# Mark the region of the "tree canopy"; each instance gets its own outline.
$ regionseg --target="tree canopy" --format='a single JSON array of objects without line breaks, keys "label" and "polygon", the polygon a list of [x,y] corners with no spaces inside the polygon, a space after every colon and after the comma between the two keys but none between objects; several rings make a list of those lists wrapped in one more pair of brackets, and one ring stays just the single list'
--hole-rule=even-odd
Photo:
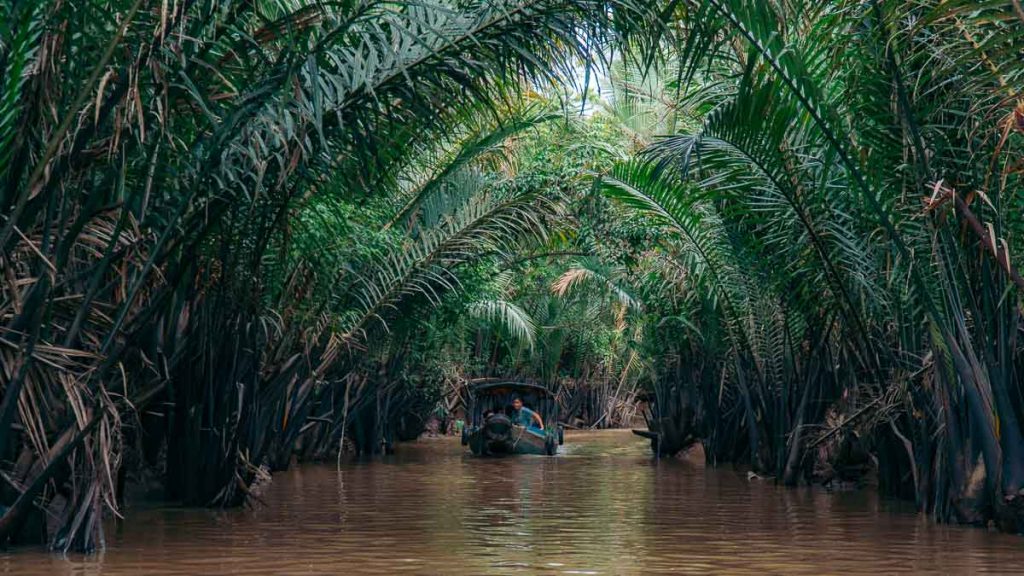
[{"label": "tree canopy", "polygon": [[[1020,152],[1024,115],[1020,97],[1023,10],[1018,2],[651,0],[183,0],[176,2],[51,0],[0,5],[0,459],[7,482],[0,490],[0,538],[69,550],[96,546],[104,510],[116,512],[126,475],[159,470],[168,500],[193,505],[239,505],[262,478],[300,458],[333,459],[346,439],[361,453],[376,453],[417,432],[431,413],[455,406],[465,382],[496,375],[534,379],[556,390],[569,415],[596,426],[627,425],[642,406],[660,455],[701,443],[711,461],[742,461],[789,484],[854,478],[873,465],[884,491],[912,499],[937,518],[1020,529],[1024,489],[1020,245],[1024,228]],[[55,530],[37,529],[45,513],[60,519]]]}]

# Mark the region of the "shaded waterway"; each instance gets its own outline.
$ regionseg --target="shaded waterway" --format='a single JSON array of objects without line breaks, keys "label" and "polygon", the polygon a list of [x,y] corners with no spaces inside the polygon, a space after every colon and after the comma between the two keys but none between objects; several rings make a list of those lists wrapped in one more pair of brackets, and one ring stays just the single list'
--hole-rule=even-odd
[{"label": "shaded waterway", "polygon": [[569,434],[563,454],[555,457],[525,457],[496,460],[471,458],[454,438],[428,439],[401,445],[398,455],[370,463],[345,464],[340,472],[332,466],[304,466],[276,476],[265,496],[267,505],[258,509],[218,511],[168,508],[129,508],[126,521],[108,526],[106,551],[92,555],[63,557],[22,550],[0,556],[0,572],[30,574],[495,574],[518,573],[589,574],[711,573],[761,574],[886,573],[1010,573],[1024,570],[1024,538],[975,529],[935,525],[898,503],[879,499],[870,490],[830,494],[818,489],[789,490],[756,480],[730,468],[710,469],[684,461],[652,461],[644,442],[622,431]]}]

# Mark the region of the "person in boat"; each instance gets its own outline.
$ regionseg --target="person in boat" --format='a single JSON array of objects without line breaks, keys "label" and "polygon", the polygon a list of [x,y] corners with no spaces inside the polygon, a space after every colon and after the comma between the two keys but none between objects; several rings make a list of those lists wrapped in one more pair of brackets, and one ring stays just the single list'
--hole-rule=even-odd
[{"label": "person in boat", "polygon": [[544,430],[544,424],[542,418],[534,411],[524,406],[522,400],[517,397],[513,399],[512,406],[513,409],[512,418],[513,423],[529,428],[540,430]]}]

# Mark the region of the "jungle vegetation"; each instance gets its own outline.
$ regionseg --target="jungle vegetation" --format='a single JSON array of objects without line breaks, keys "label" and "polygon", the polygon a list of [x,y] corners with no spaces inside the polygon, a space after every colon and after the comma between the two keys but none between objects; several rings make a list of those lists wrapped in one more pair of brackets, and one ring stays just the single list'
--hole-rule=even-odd
[{"label": "jungle vegetation", "polygon": [[873,469],[882,492],[910,499],[938,520],[1024,528],[1024,481],[1020,254],[1024,220],[1020,181],[1024,106],[1020,99],[1024,13],[1019,2],[660,0],[50,0],[0,4],[0,498],[0,540],[88,551],[101,541],[103,515],[122,513],[126,486],[156,477],[167,501],[193,506],[235,506],[294,459],[334,461],[346,446],[370,456],[420,432],[427,415],[453,405],[466,382],[493,376],[530,378],[558,390],[568,416],[595,427],[628,424],[643,399],[655,451],[669,456],[700,442],[710,462],[738,462],[787,484],[857,479]]}]

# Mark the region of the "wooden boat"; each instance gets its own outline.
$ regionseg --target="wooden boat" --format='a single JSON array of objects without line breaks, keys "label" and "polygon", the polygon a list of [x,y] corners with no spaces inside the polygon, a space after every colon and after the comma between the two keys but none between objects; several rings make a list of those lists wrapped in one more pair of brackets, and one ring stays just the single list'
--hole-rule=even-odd
[{"label": "wooden boat", "polygon": [[[515,454],[555,455],[558,445],[563,443],[563,430],[557,423],[557,405],[553,394],[545,387],[530,383],[510,381],[483,381],[469,388],[468,409],[469,420],[463,430],[462,443],[469,446],[473,454],[485,456]],[[544,430],[532,427],[524,427],[513,422],[511,403],[518,396],[526,406],[540,415],[545,424]]]}]

